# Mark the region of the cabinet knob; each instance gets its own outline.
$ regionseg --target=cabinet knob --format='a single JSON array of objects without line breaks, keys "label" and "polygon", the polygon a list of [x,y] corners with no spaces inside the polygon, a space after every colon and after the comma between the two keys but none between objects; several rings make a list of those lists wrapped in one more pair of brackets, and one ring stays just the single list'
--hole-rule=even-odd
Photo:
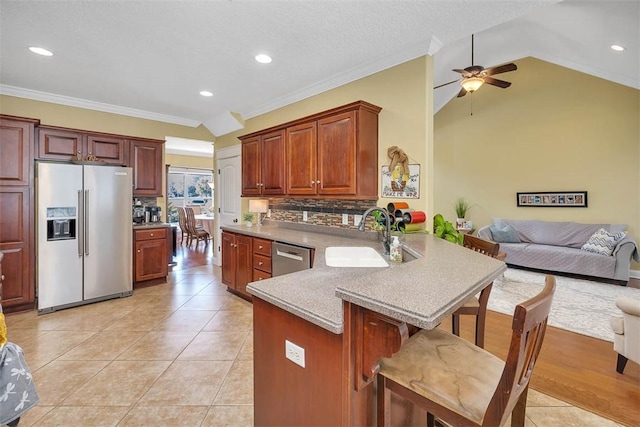
[{"label": "cabinet knob", "polygon": [[263,265],[263,262],[259,262],[258,265],[261,266]]},{"label": "cabinet knob", "polygon": [[138,249],[137,252],[140,253],[141,251],[142,250]]},{"label": "cabinet knob", "polygon": [[5,276],[3,273],[0,277],[0,281],[4,281],[5,277]]},{"label": "cabinet knob", "polygon": [[263,249],[263,246],[261,245],[259,245],[259,249]]},{"label": "cabinet knob", "polygon": [[259,280],[257,281],[263,280],[263,278],[261,277],[257,279]]}]

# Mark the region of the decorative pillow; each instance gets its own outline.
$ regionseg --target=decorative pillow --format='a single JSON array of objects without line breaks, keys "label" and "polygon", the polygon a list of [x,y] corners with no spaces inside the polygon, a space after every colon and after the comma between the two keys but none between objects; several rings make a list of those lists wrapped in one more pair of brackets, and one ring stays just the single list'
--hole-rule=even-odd
[{"label": "decorative pillow", "polygon": [[626,236],[626,232],[611,233],[603,228],[601,228],[596,231],[582,247],[582,250],[606,256],[611,256],[618,242]]},{"label": "decorative pillow", "polygon": [[515,229],[511,225],[507,224],[502,227],[496,225],[492,225],[489,227],[494,241],[500,243],[520,243],[521,241]]}]

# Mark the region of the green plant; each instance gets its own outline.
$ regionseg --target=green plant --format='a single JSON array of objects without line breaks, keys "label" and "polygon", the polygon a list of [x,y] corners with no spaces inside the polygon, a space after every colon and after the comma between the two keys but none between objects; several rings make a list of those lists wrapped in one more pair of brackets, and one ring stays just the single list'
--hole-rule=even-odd
[{"label": "green plant", "polygon": [[[374,211],[370,214],[374,217],[375,221],[371,224],[371,228],[376,231],[383,231],[386,227],[386,219],[381,211]],[[397,224],[393,223],[390,227],[390,231],[400,231],[403,233],[405,231],[397,229]],[[389,213],[390,217],[393,213]]]},{"label": "green plant", "polygon": [[250,212],[244,212],[242,216],[243,221],[248,222],[252,222],[254,218],[254,214]]},{"label": "green plant", "polygon": [[434,217],[434,236],[438,237],[457,244],[462,245],[463,243],[463,234],[458,232],[455,227],[451,222],[445,220],[441,214],[436,214]]},{"label": "green plant", "polygon": [[454,205],[455,213],[456,211],[457,218],[465,218],[467,212],[470,208],[471,207],[467,201],[463,198],[461,197],[456,200],[456,201]]}]

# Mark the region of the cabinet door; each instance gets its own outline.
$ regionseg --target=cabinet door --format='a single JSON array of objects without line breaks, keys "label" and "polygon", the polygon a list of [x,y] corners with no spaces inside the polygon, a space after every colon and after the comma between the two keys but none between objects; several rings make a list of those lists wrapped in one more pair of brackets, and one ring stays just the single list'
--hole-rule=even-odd
[{"label": "cabinet door", "polygon": [[5,277],[3,284],[3,298],[2,305],[6,308],[28,304],[35,302],[34,268],[31,263],[34,258],[34,250],[32,242],[33,230],[33,222],[31,218],[31,189],[27,186],[20,187],[14,186],[12,187],[0,187],[0,247],[0,251],[4,252],[3,267],[3,273]]},{"label": "cabinet door", "polygon": [[263,195],[280,195],[285,194],[286,189],[285,184],[285,144],[284,131],[279,131],[273,133],[262,135],[262,163],[261,167],[262,177],[260,189]]},{"label": "cabinet door", "polygon": [[235,234],[227,232],[222,232],[222,245],[221,249],[222,253],[222,282],[229,287],[235,289],[236,283],[236,252],[235,244],[236,244]]},{"label": "cabinet door", "polygon": [[236,274],[236,285],[235,290],[247,296],[251,295],[246,291],[246,287],[249,282],[253,281],[253,262],[252,237],[243,235],[236,235],[236,253],[237,257]]},{"label": "cabinet door", "polygon": [[316,178],[316,122],[311,122],[289,127],[286,131],[286,173],[287,194],[292,195],[316,195]]},{"label": "cabinet door", "polygon": [[135,281],[137,282],[159,278],[166,277],[168,273],[167,256],[167,240],[164,238],[148,240],[137,241],[135,245]]},{"label": "cabinet door", "polygon": [[96,156],[98,160],[109,164],[122,165],[126,164],[125,147],[125,141],[123,138],[95,135],[88,134],[87,139],[87,156],[91,155]]},{"label": "cabinet door", "polygon": [[162,160],[162,143],[150,141],[129,140],[130,152],[128,165],[133,168],[133,179],[134,185],[133,192],[133,196],[162,196],[162,173],[163,169]]},{"label": "cabinet door", "polygon": [[59,129],[51,129],[40,127],[39,132],[39,140],[38,157],[42,159],[49,159],[70,160],[73,158],[83,158],[87,156],[84,150],[84,136],[82,133]]},{"label": "cabinet door", "polygon": [[33,144],[34,132],[34,124],[32,123],[8,119],[0,119],[0,185],[21,186],[30,185],[32,151],[31,148]]},{"label": "cabinet door", "polygon": [[357,141],[355,121],[355,112],[348,112],[329,117],[318,121],[317,153],[318,159],[318,194],[325,195],[339,194],[344,195],[356,195],[357,167],[356,163],[357,149]]},{"label": "cabinet door", "polygon": [[256,196],[261,195],[262,175],[262,163],[261,159],[262,155],[261,136],[256,136],[242,141],[242,195],[247,196]]}]

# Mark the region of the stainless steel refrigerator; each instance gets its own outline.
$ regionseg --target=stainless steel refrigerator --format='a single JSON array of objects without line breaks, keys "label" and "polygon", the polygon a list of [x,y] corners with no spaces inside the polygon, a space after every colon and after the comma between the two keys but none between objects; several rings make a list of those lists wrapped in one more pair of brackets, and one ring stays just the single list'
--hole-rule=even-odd
[{"label": "stainless steel refrigerator", "polygon": [[78,305],[132,294],[132,223],[131,214],[132,192],[132,169],[114,166],[42,162],[36,162],[37,238],[36,262],[38,310],[40,314]]}]

